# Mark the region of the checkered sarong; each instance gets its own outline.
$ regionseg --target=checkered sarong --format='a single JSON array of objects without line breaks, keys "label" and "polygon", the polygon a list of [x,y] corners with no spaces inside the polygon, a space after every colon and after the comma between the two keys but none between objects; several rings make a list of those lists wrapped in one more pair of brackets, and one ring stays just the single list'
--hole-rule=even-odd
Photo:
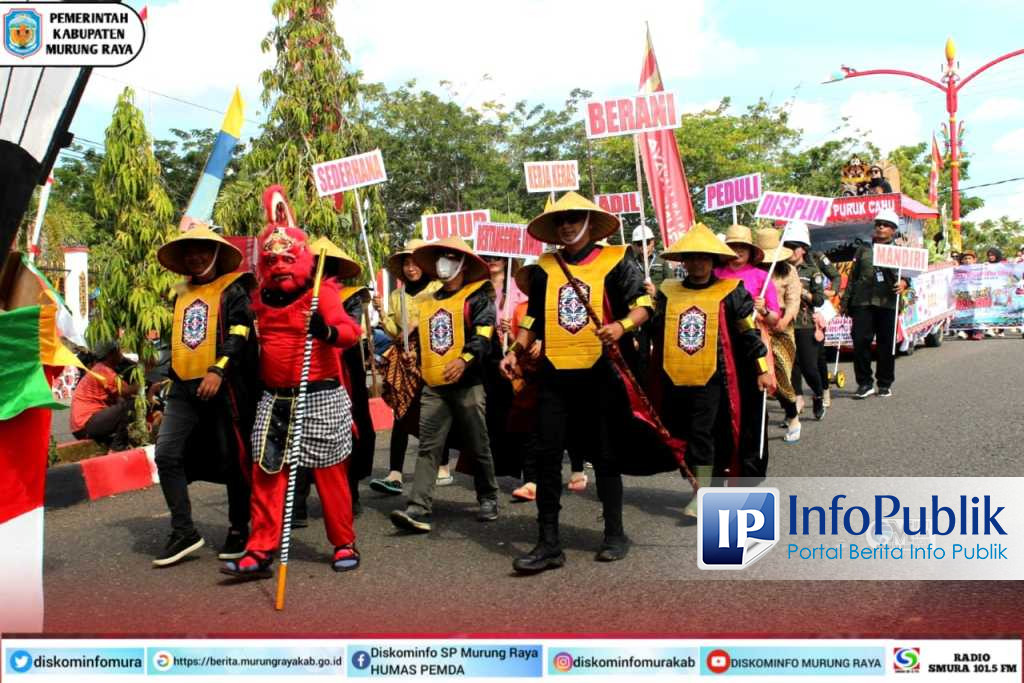
[{"label": "checkered sarong", "polygon": [[[326,468],[342,462],[351,454],[353,440],[351,402],[347,391],[342,387],[306,393],[302,440],[298,460],[300,466],[312,468]],[[272,410],[275,402],[286,397],[264,390],[258,406],[252,435],[253,457],[259,466],[268,434]],[[294,406],[287,426],[288,434],[284,449],[286,462],[291,451],[294,423]],[[293,407],[295,398],[291,398]]]}]

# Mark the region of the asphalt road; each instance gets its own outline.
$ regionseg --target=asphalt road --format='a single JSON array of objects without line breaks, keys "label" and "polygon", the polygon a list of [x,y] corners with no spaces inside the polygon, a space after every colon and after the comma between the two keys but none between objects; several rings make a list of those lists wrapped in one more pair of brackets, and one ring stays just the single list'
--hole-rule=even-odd
[{"label": "asphalt road", "polygon": [[[168,516],[158,487],[46,513],[46,631],[70,633],[171,634],[463,633],[694,634],[956,635],[1019,634],[1024,628],[1024,586],[1021,582],[714,581],[695,567],[695,527],[682,525],[679,511],[689,497],[678,475],[626,479],[626,526],[635,543],[626,561],[608,565],[592,561],[601,537],[600,508],[592,482],[586,494],[563,497],[563,537],[569,561],[564,569],[525,579],[511,573],[511,559],[531,547],[535,537],[534,505],[508,503],[515,481],[502,480],[502,518],[491,525],[474,522],[472,482],[459,475],[455,486],[438,489],[434,532],[427,537],[397,534],[386,516],[404,500],[362,491],[366,511],[356,520],[363,565],[358,571],[336,575],[327,565],[330,551],[314,501],[312,526],[295,532],[286,611],[273,611],[275,581],[235,584],[217,572],[216,548],[226,530],[226,503],[219,487],[199,483],[192,488],[195,519],[209,546],[180,566],[156,570],[149,565],[168,533]],[[850,381],[845,391],[835,390],[833,407],[821,424],[807,418],[800,444],[782,444],[781,429],[772,427],[770,474],[781,476],[1024,476],[1024,430],[1018,396],[1024,384],[1024,341],[1014,338],[976,342],[947,341],[941,349],[919,349],[915,356],[898,359],[894,398],[852,401],[853,367],[842,363]],[[387,434],[378,436],[377,472],[387,467]],[[410,449],[407,471],[415,460]]]}]

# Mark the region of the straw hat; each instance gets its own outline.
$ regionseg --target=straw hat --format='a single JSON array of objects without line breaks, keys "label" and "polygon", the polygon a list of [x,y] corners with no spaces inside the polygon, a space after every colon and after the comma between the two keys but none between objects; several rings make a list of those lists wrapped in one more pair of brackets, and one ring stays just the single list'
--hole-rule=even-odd
[{"label": "straw hat", "polygon": [[391,274],[396,278],[404,282],[406,278],[402,270],[403,263],[406,256],[411,256],[416,249],[427,244],[427,241],[417,238],[413,238],[406,242],[404,246],[398,251],[389,256],[386,262],[386,267]]},{"label": "straw hat", "polygon": [[747,245],[752,251],[748,262],[752,265],[757,265],[763,261],[765,254],[763,250],[754,242],[752,233],[749,227],[737,224],[732,224],[726,232],[724,241],[726,245]]},{"label": "straw hat", "polygon": [[563,214],[570,211],[590,211],[590,220],[589,224],[591,241],[596,242],[618,231],[620,224],[618,217],[602,209],[597,205],[576,192],[568,192],[556,202],[545,207],[544,212],[530,221],[527,227],[529,234],[540,241],[552,244],[563,244],[557,235],[558,222]]},{"label": "straw hat", "polygon": [[354,278],[359,276],[362,269],[359,263],[335,244],[325,237],[320,237],[311,244],[310,248],[314,255],[318,257],[321,250],[325,250],[325,262],[324,271],[325,275],[342,279]]},{"label": "straw hat", "polygon": [[487,265],[472,249],[465,241],[458,237],[448,237],[432,243],[423,243],[414,250],[412,255],[417,265],[430,277],[436,278],[436,259],[445,252],[457,252],[466,256],[463,266],[466,283],[473,282],[489,278],[489,270]]},{"label": "straw hat", "polygon": [[199,223],[193,223],[193,228],[174,237],[158,249],[157,256],[158,260],[162,266],[171,271],[186,276],[190,275],[184,264],[184,254],[185,248],[189,242],[206,242],[220,247],[217,256],[217,273],[224,274],[235,271],[241,263],[243,257],[240,250],[220,235],[212,231],[207,225]]},{"label": "straw hat", "polygon": [[688,254],[705,254],[722,257],[727,260],[736,259],[736,254],[732,249],[721,242],[707,226],[701,223],[697,223],[681,238],[671,245],[666,251],[661,254],[662,259],[672,261],[682,261],[684,256]]},{"label": "straw hat", "polygon": [[761,263],[771,263],[786,262],[792,255],[792,250],[784,246],[781,246],[780,239],[781,235],[779,230],[771,228],[766,228],[757,231],[756,236],[756,240],[757,246],[764,252],[764,257]]},{"label": "straw hat", "polygon": [[535,269],[540,267],[536,264],[528,264],[519,268],[515,274],[514,279],[516,286],[520,292],[529,295],[529,286],[530,280]]}]

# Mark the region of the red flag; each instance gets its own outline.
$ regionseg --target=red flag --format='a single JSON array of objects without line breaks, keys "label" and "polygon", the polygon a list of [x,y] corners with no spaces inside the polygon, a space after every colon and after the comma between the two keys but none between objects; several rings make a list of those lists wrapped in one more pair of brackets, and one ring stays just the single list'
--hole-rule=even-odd
[{"label": "red flag", "polygon": [[[674,134],[672,130],[638,134],[638,143],[651,198],[657,217],[663,243],[666,248],[685,234],[694,222],[694,212],[685,173]],[[640,83],[640,92],[656,92],[664,89],[648,29]]]},{"label": "red flag", "polygon": [[943,160],[938,147],[934,134],[932,138],[931,161],[931,168],[929,180],[929,203],[933,206],[937,206],[938,198],[938,183],[940,170],[943,168]]},{"label": "red flag", "polygon": [[148,5],[143,7],[139,13],[139,17],[143,22],[147,21],[148,17]]}]

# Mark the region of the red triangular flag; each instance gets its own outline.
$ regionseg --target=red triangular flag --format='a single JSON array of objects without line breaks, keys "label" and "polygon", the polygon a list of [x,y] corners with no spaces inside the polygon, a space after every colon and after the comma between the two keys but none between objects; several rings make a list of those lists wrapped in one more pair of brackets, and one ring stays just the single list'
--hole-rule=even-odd
[{"label": "red triangular flag", "polygon": [[[694,223],[694,214],[689,189],[674,132],[669,130],[638,134],[638,141],[645,174],[648,180],[648,188],[657,218],[663,243],[666,248],[685,234]],[[648,30],[640,82],[640,92],[656,92],[664,89]]]}]

